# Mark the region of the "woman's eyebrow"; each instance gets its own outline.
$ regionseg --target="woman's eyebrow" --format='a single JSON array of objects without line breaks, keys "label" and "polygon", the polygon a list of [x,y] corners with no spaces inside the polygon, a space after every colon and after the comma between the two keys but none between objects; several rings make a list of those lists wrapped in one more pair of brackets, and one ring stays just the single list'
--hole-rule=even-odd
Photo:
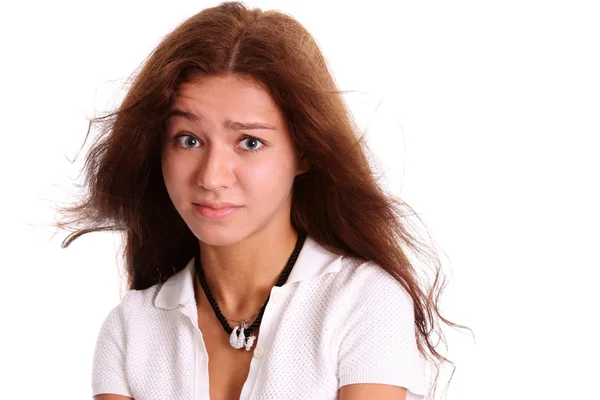
[{"label": "woman's eyebrow", "polygon": [[[276,128],[272,125],[260,122],[243,122],[230,120],[228,119],[223,124],[225,128],[232,130],[248,130],[263,129],[276,130]],[[167,115],[167,119],[174,117],[181,117],[186,119],[192,122],[197,122],[201,120],[199,117],[192,113],[185,111],[177,109],[171,109]]]},{"label": "woman's eyebrow", "polygon": [[171,109],[167,114],[166,119],[169,119],[176,116],[178,117],[182,117],[190,121],[194,122],[199,120],[199,118],[195,115],[191,113],[177,109]]},{"label": "woman's eyebrow", "polygon": [[223,123],[225,127],[231,130],[245,130],[262,129],[266,129],[275,130],[276,128],[268,124],[259,122],[243,122],[227,120]]}]

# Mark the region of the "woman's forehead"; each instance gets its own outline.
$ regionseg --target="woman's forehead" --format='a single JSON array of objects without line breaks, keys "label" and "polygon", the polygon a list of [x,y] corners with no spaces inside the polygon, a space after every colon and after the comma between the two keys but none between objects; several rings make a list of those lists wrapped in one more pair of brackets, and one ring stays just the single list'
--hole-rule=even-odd
[{"label": "woman's forehead", "polygon": [[234,93],[238,95],[241,93],[260,95],[264,96],[266,100],[274,101],[271,96],[266,86],[261,82],[253,78],[238,74],[230,75],[207,75],[209,76],[198,75],[187,80],[179,84],[176,91],[176,97],[187,96],[193,93],[222,94]]},{"label": "woman's forehead", "polygon": [[181,84],[178,90],[176,98],[169,112],[169,116],[173,115],[182,117],[191,122],[199,122],[204,118],[211,118],[216,115],[222,118],[224,114],[228,120],[245,120],[255,118],[270,120],[274,124],[279,124],[283,117],[277,105],[266,89],[254,80],[242,78],[236,76],[216,77],[211,76],[197,79]]}]

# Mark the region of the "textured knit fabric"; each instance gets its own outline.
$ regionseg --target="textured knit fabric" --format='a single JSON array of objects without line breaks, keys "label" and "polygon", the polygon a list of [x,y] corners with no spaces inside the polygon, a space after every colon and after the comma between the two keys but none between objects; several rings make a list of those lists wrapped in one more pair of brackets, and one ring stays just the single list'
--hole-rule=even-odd
[{"label": "textured knit fabric", "polygon": [[[247,379],[242,390],[241,399],[264,400],[308,399],[323,400],[337,399],[339,387],[359,383],[381,383],[407,388],[407,400],[423,400],[425,393],[425,365],[416,345],[413,302],[403,287],[377,264],[337,255],[326,250],[309,236],[306,240],[286,284],[273,288],[262,321]],[[103,393],[121,394],[138,400],[193,399],[209,399],[208,357],[198,320],[193,284],[195,275],[193,258],[184,269],[170,277],[167,281],[144,290],[130,290],[110,312],[104,321],[97,339],[92,368],[92,396]]]}]

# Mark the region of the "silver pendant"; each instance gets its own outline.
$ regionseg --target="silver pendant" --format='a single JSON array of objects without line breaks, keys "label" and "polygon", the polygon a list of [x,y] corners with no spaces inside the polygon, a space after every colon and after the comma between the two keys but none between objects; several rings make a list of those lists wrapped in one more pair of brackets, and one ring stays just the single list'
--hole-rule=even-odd
[{"label": "silver pendant", "polygon": [[[239,326],[234,327],[232,332],[230,336],[230,344],[233,348],[238,349],[245,347],[246,351],[249,351],[255,342],[256,336],[253,335],[247,338],[246,338],[244,334],[244,330],[249,326],[244,322],[242,322],[241,331]],[[238,336],[238,330],[240,331]]]}]

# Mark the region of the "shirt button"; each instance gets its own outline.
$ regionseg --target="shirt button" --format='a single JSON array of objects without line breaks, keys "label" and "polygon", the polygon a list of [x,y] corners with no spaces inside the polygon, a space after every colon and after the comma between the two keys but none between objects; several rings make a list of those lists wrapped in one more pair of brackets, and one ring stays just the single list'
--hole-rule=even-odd
[{"label": "shirt button", "polygon": [[274,304],[279,304],[281,303],[283,299],[283,295],[281,293],[277,292],[276,292],[272,294],[271,300],[272,300]]},{"label": "shirt button", "polygon": [[264,351],[263,347],[257,347],[254,351],[254,357],[259,359],[263,357],[264,353]]}]

